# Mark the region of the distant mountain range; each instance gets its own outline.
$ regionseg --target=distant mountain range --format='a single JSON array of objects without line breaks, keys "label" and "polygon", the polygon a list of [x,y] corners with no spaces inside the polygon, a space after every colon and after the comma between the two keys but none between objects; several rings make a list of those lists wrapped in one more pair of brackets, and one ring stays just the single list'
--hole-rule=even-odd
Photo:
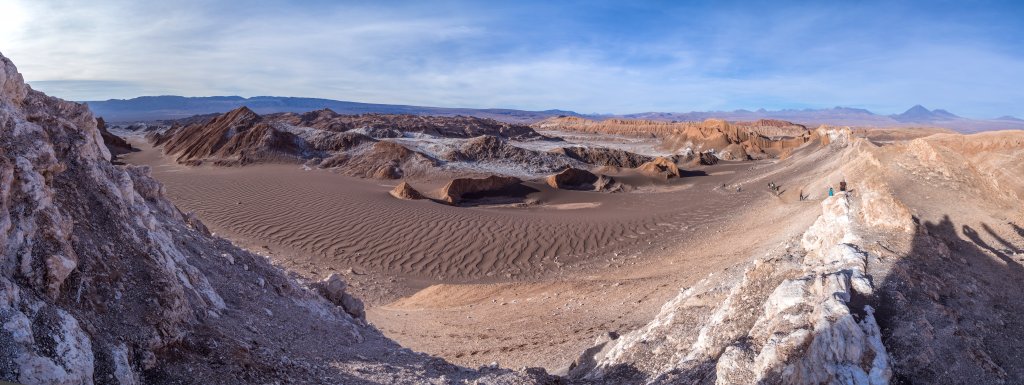
[{"label": "distant mountain range", "polygon": [[618,117],[634,119],[689,121],[717,118],[733,121],[750,121],[760,119],[777,119],[790,121],[814,127],[821,124],[864,127],[939,127],[952,129],[963,132],[971,132],[1007,129],[1024,129],[1024,120],[1009,116],[988,120],[983,120],[964,118],[942,109],[930,110],[920,105],[916,105],[901,114],[887,115],[876,114],[864,109],[837,107],[829,109],[791,109],[771,111],[761,109],[754,111],[745,110],[675,113],[653,112],[623,115]]},{"label": "distant mountain range", "polygon": [[380,113],[447,116],[461,115],[483,117],[511,123],[531,123],[548,117],[562,115],[577,115],[570,111],[551,110],[547,111],[528,111],[509,109],[477,109],[432,107],[363,103],[314,98],[259,96],[248,98],[236,96],[190,97],[174,96],[146,96],[130,99],[112,99],[104,101],[85,101],[97,116],[101,116],[110,122],[124,122],[178,119],[197,115],[228,112],[244,105],[258,114],[282,112],[304,112],[326,108],[342,114]]},{"label": "distant mountain range", "polygon": [[303,112],[326,108],[342,114],[380,113],[447,116],[461,115],[488,118],[511,123],[530,123],[556,116],[579,116],[594,119],[618,118],[672,121],[697,121],[714,118],[736,121],[750,121],[760,119],[780,119],[811,126],[822,124],[869,127],[900,127],[917,126],[940,127],[966,132],[1006,129],[1024,129],[1024,120],[1010,116],[987,120],[964,118],[942,109],[930,110],[917,104],[901,114],[887,115],[876,114],[864,109],[841,107],[826,109],[808,109],[711,111],[678,113],[672,112],[650,112],[620,115],[584,114],[561,110],[529,111],[510,109],[481,109],[414,106],[364,103],[313,98],[261,96],[247,98],[236,96],[193,97],[171,96],[147,96],[130,99],[114,99],[103,101],[86,101],[97,116],[102,116],[109,122],[153,121],[184,118],[195,115],[226,112],[245,105],[259,114],[282,112]]}]

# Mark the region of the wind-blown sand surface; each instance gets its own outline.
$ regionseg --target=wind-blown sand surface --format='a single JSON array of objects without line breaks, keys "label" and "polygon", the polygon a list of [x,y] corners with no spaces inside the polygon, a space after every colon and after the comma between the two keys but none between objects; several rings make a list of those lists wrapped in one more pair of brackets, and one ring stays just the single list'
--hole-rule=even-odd
[{"label": "wind-blown sand surface", "polygon": [[[610,194],[557,190],[532,182],[541,203],[532,207],[453,207],[429,201],[399,201],[386,194],[396,183],[341,176],[324,170],[306,170],[292,165],[267,165],[233,168],[180,166],[162,162],[146,152],[128,161],[153,165],[155,175],[166,184],[169,194],[184,210],[194,211],[218,232],[254,239],[308,255],[309,260],[322,268],[333,266],[339,270],[350,267],[423,279],[465,282],[493,278],[534,278],[548,275],[567,265],[575,265],[645,246],[672,241],[678,235],[716,220],[735,198],[734,194],[715,190],[732,175],[718,170],[711,176],[680,180],[676,184],[629,194]],[[747,164],[723,165],[715,169],[746,168]]]},{"label": "wind-blown sand surface", "polygon": [[[790,232],[758,233],[757,228],[772,225],[772,218],[799,213],[803,202],[776,208],[779,198],[769,195],[759,179],[773,162],[725,163],[703,169],[709,175],[686,177],[666,185],[645,186],[634,192],[617,194],[555,190],[537,182],[529,185],[541,191],[531,196],[540,203],[531,206],[453,207],[430,201],[397,201],[387,193],[396,183],[342,176],[326,170],[306,170],[296,165],[264,165],[240,167],[188,167],[175,164],[144,143],[134,143],[144,151],[127,155],[125,162],[153,166],[153,175],[165,185],[169,196],[182,210],[195,211],[210,229],[244,247],[266,255],[285,268],[315,280],[336,271],[344,274],[353,292],[369,304],[368,317],[381,330],[404,345],[472,366],[497,361],[506,366],[542,366],[554,370],[567,365],[599,335],[612,331],[628,331],[644,324],[678,288],[748,259],[754,250],[763,250],[789,236]],[[442,180],[411,181],[422,192],[441,186]],[[804,221],[796,220],[786,222],[795,234],[813,219],[809,210]],[[710,242],[714,239],[734,239],[731,243]]]}]

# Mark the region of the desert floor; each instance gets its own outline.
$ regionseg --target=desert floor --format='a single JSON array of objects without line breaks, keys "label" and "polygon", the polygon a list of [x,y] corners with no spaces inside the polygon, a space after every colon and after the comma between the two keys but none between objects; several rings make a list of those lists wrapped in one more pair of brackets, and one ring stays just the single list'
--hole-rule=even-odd
[{"label": "desert floor", "polygon": [[[774,251],[807,228],[819,211],[816,201],[779,198],[767,191],[767,182],[808,177],[788,175],[801,169],[780,167],[779,161],[728,163],[698,168],[705,174],[616,194],[556,190],[534,181],[536,204],[524,207],[506,206],[453,207],[430,201],[400,201],[387,194],[399,181],[366,180],[295,165],[260,165],[230,168],[179,166],[139,139],[133,144],[143,150],[123,157],[125,163],[151,166],[153,175],[165,185],[169,197],[184,211],[194,211],[213,232],[264,256],[303,278],[315,280],[336,272],[344,275],[353,293],[367,303],[369,322],[402,345],[472,367],[498,361],[504,367],[541,366],[555,372],[569,364],[601,334],[630,331],[646,324],[666,301],[695,282],[713,273],[734,280],[750,257]],[[440,187],[445,181],[424,179],[411,182],[422,190]]]}]

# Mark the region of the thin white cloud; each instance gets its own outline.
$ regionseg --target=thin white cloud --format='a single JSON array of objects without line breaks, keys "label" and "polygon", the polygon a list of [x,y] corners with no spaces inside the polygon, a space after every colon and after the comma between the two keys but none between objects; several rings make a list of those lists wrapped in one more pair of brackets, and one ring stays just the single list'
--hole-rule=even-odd
[{"label": "thin white cloud", "polygon": [[939,34],[886,12],[870,16],[867,10],[855,9],[839,19],[835,9],[784,8],[771,17],[726,7],[703,14],[680,14],[678,26],[632,37],[632,30],[614,34],[592,34],[564,15],[515,13],[511,10],[445,9],[436,3],[396,6],[319,4],[316,8],[257,2],[248,7],[193,1],[158,3],[122,1],[77,2],[0,0],[0,51],[14,60],[29,81],[62,97],[79,100],[135,97],[143,94],[307,96],[369,102],[445,106],[573,109],[584,112],[688,111],[712,109],[856,106],[890,114],[915,103],[983,116],[1024,113],[1016,101],[1024,100],[1021,53],[1005,52],[971,35],[972,29],[956,24],[947,28],[954,34]]}]

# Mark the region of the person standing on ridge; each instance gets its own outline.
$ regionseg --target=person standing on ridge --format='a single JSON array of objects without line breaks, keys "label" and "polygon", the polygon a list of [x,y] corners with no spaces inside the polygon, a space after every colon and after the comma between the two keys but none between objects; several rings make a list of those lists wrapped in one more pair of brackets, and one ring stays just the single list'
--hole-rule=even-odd
[{"label": "person standing on ridge", "polygon": [[829,186],[828,195],[830,197],[834,196],[834,190],[832,186]]},{"label": "person standing on ridge", "polygon": [[840,182],[839,186],[839,190],[842,192],[846,192],[847,190],[847,184],[845,180],[844,180]]}]

